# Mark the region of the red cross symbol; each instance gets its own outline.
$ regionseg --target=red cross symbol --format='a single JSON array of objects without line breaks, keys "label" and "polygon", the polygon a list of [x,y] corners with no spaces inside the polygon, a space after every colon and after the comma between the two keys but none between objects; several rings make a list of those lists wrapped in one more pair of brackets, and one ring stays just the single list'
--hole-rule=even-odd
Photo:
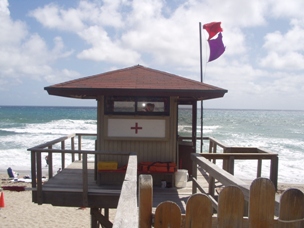
[{"label": "red cross symbol", "polygon": [[135,134],[137,134],[139,129],[140,131],[142,128],[143,127],[139,127],[137,121],[135,124],[135,127],[131,127],[132,130],[135,130]]}]

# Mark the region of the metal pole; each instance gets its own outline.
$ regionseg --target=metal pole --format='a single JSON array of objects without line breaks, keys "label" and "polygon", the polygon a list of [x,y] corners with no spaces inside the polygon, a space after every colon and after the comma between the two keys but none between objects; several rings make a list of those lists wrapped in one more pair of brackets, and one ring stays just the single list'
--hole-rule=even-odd
[{"label": "metal pole", "polygon": [[[203,82],[203,71],[202,54],[202,37],[201,26],[201,22],[199,22],[199,29],[200,51],[200,77],[202,84]],[[202,152],[203,142],[203,100],[201,100],[201,130],[200,134],[201,140],[200,148],[200,152]]]}]

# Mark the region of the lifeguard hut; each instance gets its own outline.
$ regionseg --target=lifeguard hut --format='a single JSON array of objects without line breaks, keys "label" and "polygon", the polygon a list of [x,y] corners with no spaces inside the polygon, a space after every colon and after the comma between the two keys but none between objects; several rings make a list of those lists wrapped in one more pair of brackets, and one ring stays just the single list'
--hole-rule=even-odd
[{"label": "lifeguard hut", "polygon": [[[128,68],[111,71],[50,86],[45,88],[50,95],[82,99],[95,99],[97,103],[97,133],[90,134],[74,133],[28,149],[31,155],[32,195],[32,202],[39,204],[51,204],[55,206],[78,207],[90,207],[91,221],[91,227],[137,227],[138,222],[142,222],[143,216],[146,223],[151,224],[151,207],[157,206],[159,202],[167,200],[173,201],[185,210],[185,201],[193,193],[197,191],[205,192],[204,185],[207,179],[208,195],[213,198],[213,209],[217,210],[217,206],[215,190],[215,180],[223,186],[232,185],[240,186],[247,199],[249,198],[249,186],[244,182],[234,177],[234,161],[238,159],[246,159],[257,160],[257,177],[261,177],[262,169],[262,160],[270,160],[269,173],[270,179],[277,187],[278,161],[278,155],[259,148],[234,147],[228,146],[208,136],[209,152],[200,151],[196,153],[197,140],[202,144],[201,135],[197,136],[197,101],[201,101],[223,97],[227,90],[158,70],[137,65]],[[178,131],[179,124],[178,120],[179,112],[185,104],[189,111],[192,124],[190,137],[180,137]],[[173,176],[180,170],[187,170],[191,177],[187,184],[186,188],[180,188],[175,185]],[[82,150],[82,136],[96,136],[96,144],[94,149]],[[42,159],[43,153],[48,153],[48,181],[42,184]],[[53,156],[56,152],[61,154],[61,163],[62,171],[54,176],[53,169]],[[141,186],[149,186],[146,190],[150,204],[141,200],[142,187],[137,187],[137,183]],[[113,225],[109,218],[109,212],[112,207],[118,209]],[[148,209],[147,217],[138,214],[143,206]],[[209,160],[222,160],[222,169]],[[71,163],[66,166],[66,154],[71,154]],[[141,185],[145,178],[150,179],[149,185]],[[89,155],[94,155],[94,161],[87,160]],[[163,182],[172,184],[161,189]],[[157,164],[162,168],[152,169]],[[151,195],[151,186],[156,186]],[[145,175],[138,177],[141,173],[153,175]],[[221,153],[216,153],[218,147]],[[153,194],[153,206],[151,198]]]},{"label": "lifeguard hut", "polygon": [[[139,163],[146,162],[166,162],[175,164],[180,169],[187,169],[190,174],[192,169],[190,157],[190,153],[196,152],[197,101],[201,101],[211,99],[223,97],[227,90],[185,78],[165,72],[141,66],[140,64],[132,67],[117,70],[54,85],[45,88],[50,95],[84,99],[97,99],[97,150],[112,152],[134,152],[137,154]],[[192,136],[185,141],[179,140],[178,133],[178,111],[180,105],[188,105],[192,111]],[[103,174],[113,169],[118,171],[128,163],[121,157],[113,155],[98,155],[99,170],[104,170]],[[124,176],[116,172],[112,171],[104,175],[98,175],[97,180],[99,184],[110,184],[122,182]],[[172,178],[166,174],[163,176],[158,173],[154,178],[155,185],[164,179],[171,183]]]}]

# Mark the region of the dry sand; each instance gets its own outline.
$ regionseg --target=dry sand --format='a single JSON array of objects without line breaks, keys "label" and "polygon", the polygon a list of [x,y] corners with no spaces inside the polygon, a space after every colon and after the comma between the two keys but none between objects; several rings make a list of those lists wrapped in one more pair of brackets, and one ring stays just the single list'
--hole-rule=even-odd
[{"label": "dry sand", "polygon": [[[49,205],[38,205],[31,202],[31,191],[29,190],[19,192],[6,190],[3,190],[5,203],[5,207],[0,209],[0,226],[9,228],[22,227],[41,227],[48,228],[59,227],[70,228],[90,227],[90,209],[88,208],[82,209],[70,207],[60,207]],[[1,186],[25,186],[29,188],[31,187],[31,183],[11,182],[8,178],[7,173],[0,173],[1,182]],[[292,187],[297,188],[304,192],[304,184],[279,184],[278,191],[280,193],[287,189]],[[112,223],[115,216],[115,210],[110,209],[110,219]],[[20,173],[19,177],[30,174],[29,173]]]},{"label": "dry sand", "polygon": [[[0,209],[0,227],[13,228],[19,227],[44,228],[51,228],[56,227],[61,228],[75,228],[90,227],[90,208],[81,209],[73,207],[59,207],[46,204],[40,205],[32,203],[32,192],[29,190],[17,192],[15,191],[3,190],[4,195],[5,207]],[[31,183],[11,182],[8,178],[7,174],[0,173],[1,182],[0,186],[25,186],[31,189]],[[115,210],[110,209],[110,219],[112,223],[115,216]],[[18,177],[23,177],[21,173]],[[24,174],[28,176],[28,173]]]}]

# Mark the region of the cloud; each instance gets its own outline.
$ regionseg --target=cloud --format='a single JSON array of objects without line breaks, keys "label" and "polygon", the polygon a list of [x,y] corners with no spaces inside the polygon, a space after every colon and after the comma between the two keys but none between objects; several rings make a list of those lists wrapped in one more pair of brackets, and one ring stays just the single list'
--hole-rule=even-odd
[{"label": "cloud", "polygon": [[107,33],[101,28],[96,26],[93,26],[79,33],[80,37],[81,37],[87,42],[93,46],[91,48],[84,50],[77,55],[78,58],[83,59],[87,59],[97,61],[106,61],[112,63],[125,64],[125,65],[138,63],[140,60],[140,54],[132,50],[127,47],[123,47],[120,41],[115,41],[111,40]]},{"label": "cloud", "polygon": [[271,68],[277,69],[294,70],[303,70],[304,68],[303,61],[304,63],[304,27],[298,20],[294,20],[290,22],[291,26],[289,30],[284,34],[280,31],[276,31],[272,33],[268,33],[265,37],[265,42],[263,48],[267,50],[268,54],[263,58],[260,61],[261,66]]},{"label": "cloud", "polygon": [[44,76],[49,74],[53,71],[52,64],[57,60],[71,55],[72,51],[66,51],[62,39],[59,37],[54,37],[54,46],[50,48],[44,39],[37,33],[30,33],[26,23],[21,21],[12,19],[8,7],[8,2],[4,0],[0,0],[0,16],[1,20],[0,27],[1,32],[0,41],[0,66],[1,70],[0,77],[0,86],[7,86],[19,84],[25,79],[30,79],[41,80]]},{"label": "cloud", "polygon": [[61,83],[63,78],[66,80],[71,80],[77,78],[81,76],[79,72],[71,70],[65,68],[65,69],[60,70],[56,70],[51,72],[45,76],[45,79],[48,83],[53,84]]},{"label": "cloud", "polygon": [[119,12],[120,6],[121,1],[115,0],[111,1],[107,0],[102,3],[85,1],[79,1],[78,5],[74,8],[71,7],[67,9],[65,9],[54,3],[47,4],[44,7],[40,7],[30,12],[29,15],[34,18],[47,28],[59,30],[63,31],[76,32],[76,33],[86,29],[89,25],[109,26],[114,27],[120,27],[123,25],[121,12]]},{"label": "cloud", "polygon": [[81,16],[82,14],[80,10],[72,9],[66,10],[62,9],[57,5],[53,3],[47,5],[42,8],[38,8],[30,12],[29,15],[33,17],[37,20],[44,26],[48,28],[55,28],[60,30],[69,31],[77,31],[82,30],[84,26],[82,22],[82,18]]},{"label": "cloud", "polygon": [[304,2],[301,0],[286,1],[284,0],[269,0],[270,4],[271,4],[270,11],[275,17],[282,17],[291,18],[289,17],[296,18],[304,18],[303,11],[304,6]]}]

